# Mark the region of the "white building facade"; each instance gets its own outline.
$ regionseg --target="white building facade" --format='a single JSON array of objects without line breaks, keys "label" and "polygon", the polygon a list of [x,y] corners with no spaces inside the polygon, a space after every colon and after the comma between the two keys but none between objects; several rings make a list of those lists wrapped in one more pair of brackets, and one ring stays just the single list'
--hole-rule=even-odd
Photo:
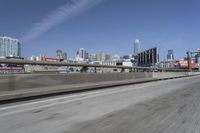
[{"label": "white building facade", "polygon": [[20,57],[21,55],[21,45],[18,39],[16,39],[9,37],[1,37],[0,35],[0,57]]}]

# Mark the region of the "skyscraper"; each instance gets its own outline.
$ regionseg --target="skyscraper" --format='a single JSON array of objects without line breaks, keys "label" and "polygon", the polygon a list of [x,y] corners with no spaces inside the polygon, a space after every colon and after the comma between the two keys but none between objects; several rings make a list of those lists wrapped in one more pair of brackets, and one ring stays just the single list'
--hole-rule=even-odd
[{"label": "skyscraper", "polygon": [[67,53],[65,52],[63,52],[62,57],[62,59],[67,60],[68,56],[67,58]]},{"label": "skyscraper", "polygon": [[20,57],[21,55],[21,45],[19,41],[17,40],[19,39],[15,39],[10,37],[6,37],[2,36],[4,37],[0,37],[0,57]]},{"label": "skyscraper", "polygon": [[169,51],[168,49],[167,56],[167,61],[171,61],[174,60],[174,53],[172,49],[170,49]]},{"label": "skyscraper", "polygon": [[97,55],[98,54],[94,53],[90,55],[90,60],[93,61],[97,61]]},{"label": "skyscraper", "polygon": [[79,57],[83,59],[84,61],[86,58],[86,50],[84,48],[80,48],[79,51]]},{"label": "skyscraper", "polygon": [[68,60],[67,59],[67,53],[62,51],[63,50],[56,50],[56,55],[58,59]]},{"label": "skyscraper", "polygon": [[76,54],[76,61],[81,62],[82,62],[86,61],[89,57],[89,53],[86,53],[86,50],[83,48],[79,48],[79,49]]},{"label": "skyscraper", "polygon": [[56,54],[57,58],[62,59],[63,52],[61,51],[63,50],[56,50]]},{"label": "skyscraper", "polygon": [[110,55],[105,53],[106,52],[99,52],[97,55],[97,61],[105,61],[110,60]]},{"label": "skyscraper", "polygon": [[140,51],[140,42],[137,38],[134,43],[134,51],[133,55],[136,56],[137,56]]}]

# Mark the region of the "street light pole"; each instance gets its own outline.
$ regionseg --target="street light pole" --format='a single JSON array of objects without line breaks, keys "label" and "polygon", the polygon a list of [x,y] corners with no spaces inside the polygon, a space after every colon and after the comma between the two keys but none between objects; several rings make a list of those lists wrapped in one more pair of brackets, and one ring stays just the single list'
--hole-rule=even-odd
[{"label": "street light pole", "polygon": [[189,73],[190,72],[192,71],[191,58],[192,58],[191,53],[189,50],[187,53],[188,66]]}]

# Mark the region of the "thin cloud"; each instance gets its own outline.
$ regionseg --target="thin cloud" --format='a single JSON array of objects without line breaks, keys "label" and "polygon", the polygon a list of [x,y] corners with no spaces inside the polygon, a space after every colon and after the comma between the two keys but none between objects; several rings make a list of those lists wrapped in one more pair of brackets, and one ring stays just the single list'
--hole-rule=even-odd
[{"label": "thin cloud", "polygon": [[24,43],[26,43],[30,41],[35,39],[41,35],[45,33],[56,26],[84,12],[98,4],[102,2],[104,0],[70,0],[67,4],[60,7],[54,11],[49,14],[48,16],[41,20],[41,22],[37,23],[34,24],[32,28],[28,31],[26,35],[21,38],[21,41]]}]

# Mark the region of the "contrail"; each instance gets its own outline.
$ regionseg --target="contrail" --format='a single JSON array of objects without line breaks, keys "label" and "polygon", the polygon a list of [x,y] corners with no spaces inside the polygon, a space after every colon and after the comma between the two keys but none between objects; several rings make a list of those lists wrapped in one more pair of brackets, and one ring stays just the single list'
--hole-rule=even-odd
[{"label": "contrail", "polygon": [[96,5],[100,3],[105,0],[69,0],[67,4],[62,6],[51,12],[48,16],[41,20],[42,21],[34,24],[33,23],[33,27],[28,31],[26,35],[21,38],[21,41],[24,43],[30,42],[30,41],[35,39],[41,35],[45,33],[54,27],[76,16],[91,8]]}]

